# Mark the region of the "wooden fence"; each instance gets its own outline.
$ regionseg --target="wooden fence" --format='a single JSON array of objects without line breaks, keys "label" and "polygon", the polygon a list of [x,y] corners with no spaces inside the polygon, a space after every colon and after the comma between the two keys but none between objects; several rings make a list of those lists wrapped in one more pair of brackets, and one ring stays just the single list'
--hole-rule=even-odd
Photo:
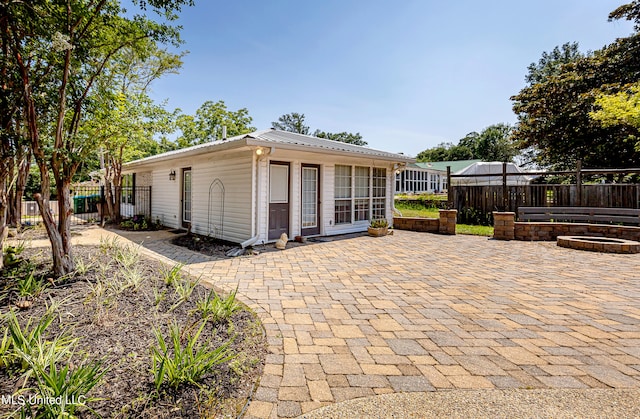
[{"label": "wooden fence", "polygon": [[520,206],[562,206],[566,207],[577,206],[609,208],[640,208],[640,184],[582,184],[583,175],[604,174],[617,174],[640,173],[640,169],[582,169],[580,162],[575,171],[551,172],[527,172],[523,174],[575,176],[576,184],[556,184],[508,185],[507,180],[509,176],[523,175],[506,173],[506,164],[503,164],[502,173],[496,173],[491,175],[503,176],[501,184],[485,186],[452,185],[452,178],[463,177],[487,178],[487,175],[452,175],[448,169],[448,200],[450,208],[458,210],[458,223],[476,223],[489,225],[493,224],[492,211],[511,211],[516,212]]},{"label": "wooden fence", "polygon": [[566,184],[560,185],[542,184],[540,185],[506,186],[506,200],[504,193],[505,189],[502,185],[488,186],[453,186],[451,189],[453,200],[452,208],[456,209],[461,212],[469,207],[484,213],[490,213],[494,211],[516,211],[521,206],[578,206],[622,208],[640,208],[640,184],[614,184],[580,185],[581,190],[578,194],[578,186]]}]

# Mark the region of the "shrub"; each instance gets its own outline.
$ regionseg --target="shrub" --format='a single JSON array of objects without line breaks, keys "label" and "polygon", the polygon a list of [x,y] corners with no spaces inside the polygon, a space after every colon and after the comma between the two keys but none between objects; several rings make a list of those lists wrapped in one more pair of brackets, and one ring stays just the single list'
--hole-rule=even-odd
[{"label": "shrub", "polygon": [[469,207],[465,207],[458,213],[457,220],[458,224],[480,225],[489,226],[493,226],[493,215],[491,212],[487,213],[477,209]]},{"label": "shrub", "polygon": [[136,214],[131,219],[125,220],[120,223],[120,226],[122,229],[138,231],[150,231],[157,230],[161,227],[159,222],[154,223],[151,218],[141,214]]}]

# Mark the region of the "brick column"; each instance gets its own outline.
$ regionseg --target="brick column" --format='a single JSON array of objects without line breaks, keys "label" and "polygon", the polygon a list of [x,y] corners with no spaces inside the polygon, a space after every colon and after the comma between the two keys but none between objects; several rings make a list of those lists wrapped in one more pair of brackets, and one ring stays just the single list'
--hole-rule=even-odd
[{"label": "brick column", "polygon": [[493,238],[499,240],[514,240],[515,222],[515,212],[493,212],[494,222],[494,233]]},{"label": "brick column", "polygon": [[439,228],[438,230],[440,234],[456,235],[456,228],[457,210],[439,210]]}]

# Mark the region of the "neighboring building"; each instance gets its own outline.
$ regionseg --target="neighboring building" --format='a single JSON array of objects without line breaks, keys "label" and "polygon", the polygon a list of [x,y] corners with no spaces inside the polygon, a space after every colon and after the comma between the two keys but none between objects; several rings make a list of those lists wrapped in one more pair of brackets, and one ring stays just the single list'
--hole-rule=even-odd
[{"label": "neighboring building", "polygon": [[396,193],[418,194],[423,193],[439,193],[446,192],[448,187],[447,182],[447,166],[451,167],[451,173],[461,170],[481,160],[465,160],[463,161],[426,162],[410,163],[402,170],[397,171],[396,176]]},{"label": "neighboring building", "polygon": [[123,170],[124,174],[135,174],[136,186],[153,186],[151,217],[170,228],[190,228],[193,232],[237,243],[243,246],[277,240],[284,231],[291,238],[298,236],[330,235],[366,231],[371,219],[386,218],[391,224],[395,170],[416,160],[407,156],[319,138],[271,129],[234,137],[226,140],[203,144],[150,157],[125,164]]},{"label": "neighboring building", "polygon": [[[465,168],[455,172],[455,176],[468,175],[475,175],[466,177],[455,177],[451,179],[451,184],[459,186],[480,186],[503,185],[503,162],[477,162]],[[511,174],[506,177],[507,185],[513,186],[522,185],[528,185],[535,176],[531,176],[524,172],[515,163],[506,163],[506,173]]]}]

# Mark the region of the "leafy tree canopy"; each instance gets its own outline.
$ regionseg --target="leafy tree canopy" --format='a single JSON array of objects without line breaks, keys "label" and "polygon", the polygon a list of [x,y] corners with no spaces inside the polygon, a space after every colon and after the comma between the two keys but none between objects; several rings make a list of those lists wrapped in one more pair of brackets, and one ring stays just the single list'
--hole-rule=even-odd
[{"label": "leafy tree canopy", "polygon": [[[626,90],[630,84],[635,83],[640,79],[640,34],[636,33],[628,37],[619,39],[607,46],[588,55],[582,56],[557,68],[558,72],[526,87],[513,97],[513,107],[519,122],[513,136],[519,147],[535,150],[536,164],[556,169],[572,169],[577,159],[581,159],[585,167],[624,168],[640,165],[640,153],[635,147],[639,129],[628,124],[603,124],[601,119],[591,118],[593,111],[597,111],[597,98],[604,104],[603,95],[615,95]],[[636,1],[616,9],[610,16],[610,20],[624,18],[638,22],[640,2]]]},{"label": "leafy tree canopy", "polygon": [[[603,127],[627,127],[631,129],[640,130],[640,82],[629,85],[628,89],[610,95],[602,94],[596,98],[595,103],[597,110],[590,112],[591,118],[601,123]],[[631,134],[629,140],[636,140],[636,150],[640,149],[640,143],[635,135]]]},{"label": "leafy tree canopy", "polygon": [[279,130],[296,133],[307,135],[309,134],[310,130],[309,126],[305,125],[305,115],[293,112],[292,113],[283,115],[279,117],[277,122],[272,122],[272,127]]},{"label": "leafy tree canopy", "polygon": [[178,148],[183,148],[194,145],[223,139],[222,138],[222,126],[226,127],[227,131],[227,137],[230,137],[251,132],[255,130],[251,125],[253,119],[246,108],[242,108],[236,111],[230,111],[223,100],[216,102],[208,101],[202,104],[194,115],[189,115],[181,114],[179,110],[176,122],[177,126],[181,133],[177,140],[177,144]]},{"label": "leafy tree canopy", "polygon": [[462,160],[477,159],[485,161],[512,161],[517,154],[517,150],[511,139],[511,133],[513,129],[509,124],[500,123],[489,126],[481,132],[472,132],[460,139],[457,145],[452,143],[441,143],[436,147],[422,151],[417,156],[417,161],[457,161]]},{"label": "leafy tree canopy", "polygon": [[[279,117],[277,122],[272,122],[272,128],[284,131],[308,135],[310,131],[310,127],[305,124],[305,116],[304,114],[292,112],[292,113],[283,115]],[[358,133],[341,132],[335,133],[327,132],[316,129],[312,135],[316,137],[326,139],[363,146],[367,146],[367,142],[363,140],[361,135]]]},{"label": "leafy tree canopy", "polygon": [[316,130],[313,134],[315,137],[327,139],[356,145],[365,146],[369,144],[361,138],[363,137],[358,133],[354,133],[356,134],[345,132],[333,133]]},{"label": "leafy tree canopy", "polygon": [[543,82],[550,77],[561,73],[563,65],[574,62],[580,58],[585,56],[579,51],[579,47],[577,42],[572,43],[566,43],[559,47],[557,46],[550,52],[543,52],[542,56],[537,63],[531,63],[528,67],[529,71],[525,78],[526,82],[530,85]]},{"label": "leafy tree canopy", "polygon": [[[181,7],[192,4],[192,0],[163,0],[133,1],[139,6],[152,8],[160,16],[156,21],[144,15],[131,15],[125,12],[119,0],[70,0],[64,1],[31,0],[31,1],[0,1],[3,72],[11,72],[10,80],[17,80],[21,94],[9,108],[18,108],[25,127],[24,131],[40,174],[41,193],[35,195],[52,247],[53,271],[56,276],[68,275],[75,269],[71,251],[70,217],[72,213],[70,186],[79,168],[87,157],[96,153],[101,144],[98,137],[89,135],[82,127],[97,104],[98,80],[127,48],[140,54],[149,43],[180,45],[179,27],[171,25]],[[49,206],[51,173],[58,198],[58,220],[54,218]]]}]

